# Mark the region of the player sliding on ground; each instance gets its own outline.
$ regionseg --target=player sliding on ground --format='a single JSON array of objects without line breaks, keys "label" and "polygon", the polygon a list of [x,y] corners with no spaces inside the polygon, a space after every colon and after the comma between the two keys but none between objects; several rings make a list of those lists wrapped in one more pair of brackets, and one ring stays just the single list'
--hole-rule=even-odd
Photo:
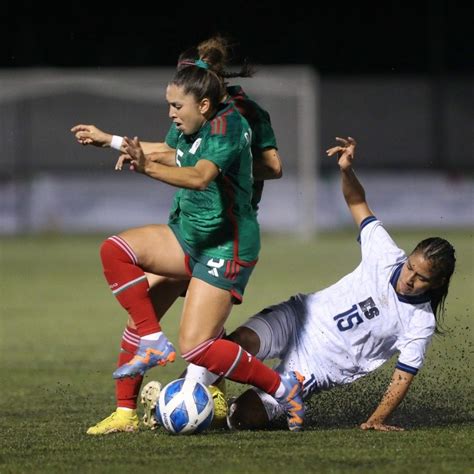
[{"label": "player sliding on ground", "polygon": [[[373,371],[391,358],[396,353],[400,353],[390,384],[380,403],[361,428],[386,431],[403,429],[387,424],[387,419],[404,398],[414,377],[423,364],[427,347],[444,311],[444,303],[455,266],[455,250],[446,240],[436,237],[428,238],[420,242],[408,257],[394,242],[367,204],[364,190],[352,168],[356,143],[352,138],[337,139],[340,144],[326,151],[329,156],[338,155],[343,194],[355,222],[360,230],[361,262],[355,270],[330,287],[311,294],[298,294],[287,301],[265,309],[253,317],[228,337],[259,359],[280,359],[276,372],[283,373],[297,366],[305,378],[303,395],[306,400],[317,392],[351,382]],[[249,389],[230,405],[228,420],[229,427],[237,429],[252,429],[263,428],[282,413],[281,407],[272,396],[259,390]],[[193,366],[187,376],[208,384],[215,382],[215,376]]]}]

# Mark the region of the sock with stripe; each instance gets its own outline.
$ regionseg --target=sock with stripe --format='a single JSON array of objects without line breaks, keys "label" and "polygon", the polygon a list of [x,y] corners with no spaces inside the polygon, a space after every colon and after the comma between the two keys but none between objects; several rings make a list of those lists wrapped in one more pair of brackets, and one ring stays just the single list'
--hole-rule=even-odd
[{"label": "sock with stripe", "polygon": [[240,383],[250,384],[272,395],[274,394],[281,384],[281,380],[279,374],[264,364],[246,351],[239,345],[231,341],[222,339],[212,339],[201,344],[194,349],[182,355],[183,358],[189,362],[206,368],[215,374]]},{"label": "sock with stripe", "polygon": [[158,321],[148,292],[149,286],[146,276],[142,269],[138,265],[137,258],[131,248],[126,241],[117,236],[112,236],[103,242],[100,251],[104,274],[109,286],[119,302],[128,313],[136,326],[138,335],[142,337],[150,334],[159,332],[161,329]]},{"label": "sock with stripe", "polygon": [[[116,379],[115,384],[115,390],[117,406],[119,408],[136,409],[139,391],[143,380],[143,376],[139,375],[132,377],[127,377],[120,379]],[[122,336],[121,347],[121,351],[118,358],[117,367],[119,367],[130,361],[134,356],[140,342],[140,338],[136,330],[127,326]]]}]

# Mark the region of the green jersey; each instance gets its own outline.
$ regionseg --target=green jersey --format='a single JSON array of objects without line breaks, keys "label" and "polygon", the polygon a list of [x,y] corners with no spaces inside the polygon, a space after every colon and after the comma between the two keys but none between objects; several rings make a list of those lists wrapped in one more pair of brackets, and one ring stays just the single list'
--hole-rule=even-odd
[{"label": "green jersey", "polygon": [[229,101],[233,102],[238,111],[246,118],[252,130],[252,151],[259,151],[271,148],[277,149],[277,145],[275,135],[271,123],[270,117],[267,111],[260,107],[255,101],[251,100],[239,85],[226,87],[229,95]]},{"label": "green jersey", "polygon": [[[272,148],[277,149],[277,145],[275,135],[271,124],[270,115],[255,102],[249,98],[243,90],[241,86],[236,85],[227,87],[227,93],[237,109],[247,120],[252,130],[252,150],[254,159],[258,159],[263,150]],[[262,196],[264,184],[263,180],[254,180],[252,203],[253,207],[257,210]]]},{"label": "green jersey", "polygon": [[237,111],[231,103],[225,103],[211,120],[205,123],[198,132],[192,135],[185,135],[173,125],[166,138],[166,143],[171,147],[176,149],[176,164],[181,167],[194,166],[199,160],[204,159],[211,161],[219,168],[220,172],[216,179],[209,184],[206,190],[200,191],[181,188],[176,192],[170,214],[169,223],[179,228],[180,236],[192,248],[195,255],[204,255],[214,258],[231,259],[239,263],[252,263],[257,259],[260,246],[259,228],[255,211],[251,205],[253,180],[252,174],[251,131],[248,123]]},{"label": "green jersey", "polygon": [[[251,147],[254,159],[258,159],[259,155],[263,150],[272,148],[277,149],[277,143],[268,112],[263,109],[254,101],[250,99],[239,85],[227,87],[228,98],[226,102],[231,102],[239,112],[248,122],[252,131],[252,136]],[[252,197],[252,205],[256,211],[262,196],[264,181],[254,181]],[[166,143],[173,148],[177,148],[172,144],[177,142],[177,138],[180,132],[173,124],[169,131],[166,139]]]}]

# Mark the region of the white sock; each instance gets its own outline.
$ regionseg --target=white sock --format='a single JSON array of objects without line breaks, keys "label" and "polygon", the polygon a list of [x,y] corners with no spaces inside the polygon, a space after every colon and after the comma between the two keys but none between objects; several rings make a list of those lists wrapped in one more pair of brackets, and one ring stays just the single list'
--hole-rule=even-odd
[{"label": "white sock", "polygon": [[280,384],[274,395],[274,398],[279,399],[280,399],[284,396],[286,389],[283,383],[281,381]]},{"label": "white sock", "polygon": [[161,330],[160,332],[152,333],[145,336],[141,337],[142,340],[150,340],[154,341],[158,340],[163,333]]},{"label": "white sock", "polygon": [[219,376],[209,371],[205,368],[194,364],[188,364],[187,370],[185,378],[193,380],[200,382],[206,386],[212,385],[219,377]]}]

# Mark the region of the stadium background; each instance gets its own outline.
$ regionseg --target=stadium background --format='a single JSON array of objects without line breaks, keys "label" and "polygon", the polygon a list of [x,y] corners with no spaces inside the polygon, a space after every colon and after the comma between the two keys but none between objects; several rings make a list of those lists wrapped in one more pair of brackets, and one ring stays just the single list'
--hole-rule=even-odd
[{"label": "stadium background", "polygon": [[[228,34],[240,44],[235,50],[237,62],[245,56],[262,71],[274,67],[303,67],[314,72],[315,118],[311,122],[312,142],[301,143],[297,134],[300,124],[295,118],[301,105],[282,93],[277,98],[254,94],[271,112],[284,162],[284,179],[268,183],[261,211],[262,228],[268,230],[311,232],[317,229],[332,229],[351,224],[338,190],[335,164],[323,154],[336,135],[353,135],[360,141],[360,158],[356,166],[371,193],[370,199],[387,224],[399,226],[471,226],[473,214],[473,182],[474,152],[472,148],[474,98],[473,85],[474,69],[471,23],[473,5],[461,7],[450,2],[440,0],[410,4],[365,2],[343,6],[321,5],[298,9],[265,1],[228,4],[229,11],[219,2],[207,2],[204,6],[137,3],[136,8],[99,2],[87,7],[64,4],[51,9],[34,2],[6,2],[1,14],[2,24],[0,50],[0,139],[4,151],[0,156],[0,217],[4,234],[44,231],[90,232],[114,229],[119,216],[124,226],[165,219],[171,192],[168,186],[145,182],[141,177],[119,176],[110,172],[116,154],[77,147],[67,130],[75,123],[87,122],[120,134],[138,135],[148,140],[161,139],[169,124],[161,86],[137,98],[132,89],[153,83],[153,77],[170,77],[179,51],[217,32]],[[118,91],[80,90],[81,78],[91,77],[100,82],[108,75],[121,82]],[[126,182],[132,194],[141,196],[145,204],[138,213],[119,198]],[[314,184],[304,202],[298,198],[304,187],[298,182],[298,173]],[[308,166],[302,173],[300,158],[305,153]],[[423,213],[412,213],[413,201],[423,208]],[[288,81],[285,86],[290,93],[299,86]],[[72,76],[77,79],[74,86],[65,86]],[[249,89],[253,80],[241,81]],[[64,196],[64,187],[70,191],[68,200]],[[110,199],[104,203],[105,188]],[[308,223],[299,226],[305,215]],[[295,215],[295,207],[303,211]]]}]

